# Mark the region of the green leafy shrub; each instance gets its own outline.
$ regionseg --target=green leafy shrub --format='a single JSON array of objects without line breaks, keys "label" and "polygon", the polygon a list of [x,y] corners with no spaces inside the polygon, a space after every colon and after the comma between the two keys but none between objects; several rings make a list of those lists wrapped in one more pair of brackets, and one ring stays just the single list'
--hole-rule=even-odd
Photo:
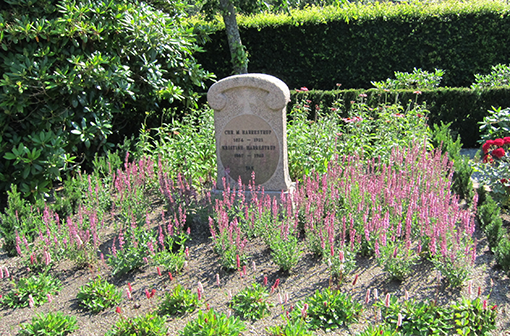
[{"label": "green leafy shrub", "polygon": [[162,336],[167,335],[167,327],[165,327],[166,319],[155,314],[151,313],[147,313],[146,315],[134,317],[135,318],[127,318],[121,317],[116,323],[104,336],[123,336],[127,335],[136,336]]},{"label": "green leafy shrub", "polygon": [[0,127],[3,131],[0,150],[0,190],[6,190],[11,182],[17,184],[25,196],[37,197],[47,192],[55,180],[59,180],[86,159],[91,160],[95,153],[113,147],[108,141],[109,136],[120,127],[128,134],[137,130],[147,111],[161,111],[161,105],[184,100],[190,102],[196,99],[195,88],[204,88],[203,81],[212,76],[199,66],[193,56],[199,49],[190,30],[183,26],[181,6],[173,5],[173,10],[165,13],[152,7],[148,2],[102,1],[64,1],[57,2],[31,1],[12,1],[0,7],[0,52],[4,60],[0,65],[0,73],[4,74],[0,81]]},{"label": "green leafy shrub", "polygon": [[470,335],[471,333],[475,335],[486,335],[496,328],[497,306],[493,304],[490,308],[488,301],[479,297],[473,300],[466,298],[464,298],[458,302],[452,304],[451,308],[453,312],[453,325],[452,329],[455,330],[455,334],[464,335]]},{"label": "green leafy shrub", "polygon": [[233,316],[228,317],[222,313],[217,313],[212,309],[210,309],[206,312],[199,311],[197,319],[189,321],[182,331],[178,331],[181,336],[197,336],[220,335],[236,336],[241,334],[246,328],[243,322]]},{"label": "green leafy shrub", "polygon": [[85,285],[81,287],[77,295],[79,305],[94,313],[97,313],[109,307],[117,306],[122,300],[122,292],[116,288],[113,284],[108,283],[108,281],[101,279],[98,275],[98,278],[89,282]]},{"label": "green leafy shrub", "polygon": [[492,67],[491,73],[487,75],[475,74],[475,82],[470,87],[474,90],[484,90],[488,89],[492,87],[503,86],[508,86],[510,83],[510,67],[505,64],[499,64]]},{"label": "green leafy shrub", "polygon": [[194,293],[190,290],[184,289],[179,283],[171,292],[166,294],[164,298],[159,307],[159,313],[166,315],[177,315],[182,314],[191,313],[196,310],[199,306],[198,293]]},{"label": "green leafy shrub", "polygon": [[48,295],[54,295],[61,289],[61,281],[47,274],[39,274],[41,275],[36,275],[26,278],[22,278],[16,282],[13,281],[13,289],[0,299],[0,303],[11,308],[15,308],[26,307],[30,305],[30,298],[32,298],[34,307],[42,304],[48,301]]},{"label": "green leafy shrub", "polygon": [[298,302],[290,314],[293,321],[304,319],[309,329],[319,329],[330,330],[345,326],[357,320],[362,310],[362,305],[354,300],[350,295],[334,290],[328,288],[320,292],[317,290],[314,295],[307,298],[303,301]]},{"label": "green leafy shrub", "polygon": [[258,283],[253,283],[252,285],[245,288],[233,297],[230,306],[238,316],[244,319],[258,320],[270,314],[270,307],[273,305],[267,301],[269,294],[266,287],[263,286]]},{"label": "green leafy shrub", "polygon": [[395,79],[391,79],[389,78],[385,81],[375,82],[377,81],[371,81],[372,85],[379,89],[389,90],[402,89],[432,89],[438,87],[444,74],[444,71],[439,69],[435,69],[434,73],[430,73],[421,69],[414,68],[413,73],[395,71],[394,73]]},{"label": "green leafy shrub", "polygon": [[288,272],[299,262],[302,253],[300,248],[298,239],[293,235],[288,235],[284,238],[277,234],[278,238],[273,241],[270,245],[271,251],[271,257],[275,264],[279,266],[281,271]]},{"label": "green leafy shrub", "polygon": [[487,111],[487,115],[484,117],[482,121],[478,122],[480,131],[480,138],[479,143],[483,144],[488,140],[510,136],[510,108],[494,107]]},{"label": "green leafy shrub", "polygon": [[75,316],[67,316],[60,312],[50,312],[46,315],[38,314],[37,316],[33,317],[31,323],[26,323],[22,324],[19,334],[23,336],[36,335],[53,335],[58,336],[63,335],[67,335],[78,329],[77,320]]},{"label": "green leafy shrub", "polygon": [[316,334],[309,330],[303,320],[291,321],[284,318],[285,324],[277,326],[269,327],[266,329],[267,333],[271,336],[312,336]]}]

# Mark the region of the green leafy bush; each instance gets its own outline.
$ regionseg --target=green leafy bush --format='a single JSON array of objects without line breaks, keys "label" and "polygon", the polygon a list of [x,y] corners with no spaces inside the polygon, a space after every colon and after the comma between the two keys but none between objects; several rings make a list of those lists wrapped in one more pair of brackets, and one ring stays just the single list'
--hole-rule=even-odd
[{"label": "green leafy bush", "polygon": [[475,82],[470,87],[474,90],[486,90],[492,87],[502,86],[506,86],[510,85],[510,67],[505,64],[497,64],[499,65],[492,66],[492,70],[490,74],[487,75],[475,74]]},{"label": "green leafy bush", "polygon": [[164,298],[159,307],[159,313],[166,315],[174,315],[190,313],[194,311],[199,307],[199,303],[198,294],[194,293],[190,290],[182,288],[182,287],[179,283],[171,292],[166,294]]},{"label": "green leafy bush", "polygon": [[67,335],[78,329],[77,320],[75,316],[67,316],[60,312],[50,312],[45,315],[39,314],[32,318],[32,322],[22,324],[19,334],[23,336],[40,335],[56,336]]},{"label": "green leafy bush", "polygon": [[199,311],[197,319],[189,321],[182,331],[178,331],[181,336],[197,336],[220,335],[236,336],[241,334],[246,328],[243,322],[233,316],[228,317],[222,313],[217,313],[212,309],[210,309],[206,312]]},{"label": "green leafy bush", "polygon": [[386,81],[374,82],[376,81],[371,82],[373,86],[379,89],[389,90],[402,89],[432,89],[438,87],[444,74],[444,71],[439,69],[435,69],[434,73],[430,73],[421,69],[414,68],[413,73],[395,71],[394,73],[395,79],[390,79],[389,77]]},{"label": "green leafy bush", "polygon": [[0,190],[6,190],[11,182],[17,184],[25,196],[37,197],[50,189],[54,180],[60,179],[86,159],[91,160],[96,152],[111,148],[108,137],[122,126],[124,134],[136,131],[147,111],[160,111],[161,105],[179,101],[192,101],[196,99],[195,88],[204,88],[203,81],[212,76],[199,66],[193,56],[199,49],[190,30],[182,25],[183,13],[177,3],[169,14],[156,9],[144,1],[64,1],[11,1],[0,5],[0,52],[3,58],[0,69],[3,76],[0,80],[0,126],[2,130],[0,148]]},{"label": "green leafy bush", "polygon": [[320,292],[317,290],[314,295],[307,298],[303,301],[298,302],[291,313],[291,318],[295,321],[303,318],[310,329],[319,329],[330,330],[345,326],[353,322],[357,321],[362,309],[362,305],[354,300],[350,295],[334,290],[328,288]]},{"label": "green leafy bush", "polygon": [[166,319],[155,314],[151,313],[147,313],[146,315],[134,317],[135,318],[127,318],[121,317],[116,323],[104,336],[124,336],[128,335],[133,336],[163,336],[167,335],[167,327],[165,327]]},{"label": "green leafy bush", "polygon": [[487,111],[487,115],[483,119],[483,121],[478,122],[480,129],[480,143],[483,144],[488,140],[510,136],[510,108],[492,107],[493,108]]},{"label": "green leafy bush", "polygon": [[264,287],[258,283],[253,283],[252,286],[248,286],[233,297],[230,306],[238,316],[244,319],[258,320],[270,314],[270,307],[273,305],[267,301],[269,294],[266,287]]},{"label": "green leafy bush", "polygon": [[94,313],[97,313],[109,307],[117,306],[122,301],[122,292],[113,285],[102,279],[98,275],[98,278],[92,281],[81,287],[77,295],[79,305]]},{"label": "green leafy bush", "polygon": [[54,295],[61,289],[61,281],[49,275],[45,274],[39,274],[41,275],[36,275],[26,278],[22,278],[16,282],[13,281],[13,289],[0,299],[0,303],[11,308],[15,308],[26,307],[30,305],[32,300],[34,306],[42,305],[44,303],[48,301],[48,295]]}]

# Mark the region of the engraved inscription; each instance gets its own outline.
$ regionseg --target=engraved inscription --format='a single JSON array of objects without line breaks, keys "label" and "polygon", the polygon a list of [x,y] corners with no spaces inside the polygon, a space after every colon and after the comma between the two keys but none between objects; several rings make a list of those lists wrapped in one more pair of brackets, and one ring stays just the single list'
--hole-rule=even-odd
[{"label": "engraved inscription", "polygon": [[271,126],[260,117],[253,115],[240,115],[228,122],[220,136],[219,153],[223,166],[229,173],[230,177],[237,181],[241,177],[243,184],[248,184],[251,180],[252,176],[252,172],[255,172],[255,184],[263,184],[271,178],[275,171],[279,161],[279,143],[276,135]]}]

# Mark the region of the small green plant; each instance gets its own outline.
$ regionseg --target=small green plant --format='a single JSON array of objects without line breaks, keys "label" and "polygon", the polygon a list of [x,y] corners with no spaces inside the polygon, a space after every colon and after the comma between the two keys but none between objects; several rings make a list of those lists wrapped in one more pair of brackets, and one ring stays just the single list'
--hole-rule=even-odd
[{"label": "small green plant", "polygon": [[373,325],[369,324],[364,331],[355,335],[358,336],[392,336],[403,335],[398,331],[393,327],[385,324]]},{"label": "small green plant", "polygon": [[432,334],[447,335],[450,328],[449,322],[450,314],[446,307],[438,306],[432,301],[418,302],[411,300],[406,300],[401,303],[397,297],[387,295],[374,304],[376,308],[381,309],[381,314],[386,326],[380,328],[389,330],[388,325],[394,330],[402,331],[402,335],[428,335]]},{"label": "small green plant", "polygon": [[128,336],[126,335],[135,336],[162,336],[167,335],[167,329],[165,326],[166,319],[153,313],[147,313],[146,315],[134,317],[135,318],[127,318],[121,317],[114,326],[114,327],[107,332],[104,336]]},{"label": "small green plant", "polygon": [[444,70],[439,69],[435,69],[434,73],[414,68],[412,73],[394,71],[395,79],[386,79],[386,81],[377,82],[372,80],[372,85],[379,89],[385,89],[389,90],[400,89],[432,89],[438,87],[441,81],[444,74]]},{"label": "small green plant", "polygon": [[401,244],[388,244],[386,246],[381,248],[380,256],[377,260],[379,264],[388,275],[390,280],[396,280],[401,281],[410,274],[413,266],[419,258],[418,254],[414,250],[407,248]]},{"label": "small green plant", "polygon": [[270,307],[273,305],[267,301],[269,294],[266,287],[264,287],[258,283],[253,283],[252,285],[245,288],[233,297],[230,306],[238,316],[244,319],[258,320],[259,319],[270,314]]},{"label": "small green plant", "polygon": [[48,295],[54,295],[61,289],[61,281],[55,278],[50,275],[44,274],[39,275],[34,275],[27,278],[21,278],[17,283],[13,281],[13,289],[6,295],[0,299],[0,303],[11,308],[15,308],[26,307],[32,304],[36,306],[40,305],[48,301]]},{"label": "small green plant", "polygon": [[122,300],[122,292],[116,288],[113,284],[108,283],[108,281],[101,279],[98,275],[98,278],[90,281],[85,285],[81,287],[77,295],[79,305],[94,313],[97,313],[109,307],[117,306]]},{"label": "small green plant", "polygon": [[56,336],[69,334],[78,329],[76,316],[67,316],[60,312],[50,312],[45,315],[39,314],[32,318],[31,323],[26,323],[22,324],[19,333],[21,336],[38,335]]},{"label": "small green plant", "polygon": [[473,300],[466,298],[464,298],[460,301],[451,305],[451,308],[453,312],[453,323],[455,327],[453,329],[456,335],[486,335],[490,334],[490,331],[496,329],[497,305],[489,306],[488,300],[483,300],[479,297]]},{"label": "small green plant", "polygon": [[246,328],[243,322],[233,316],[228,317],[222,313],[216,313],[213,309],[209,309],[207,312],[199,311],[197,319],[191,321],[185,326],[183,330],[178,332],[182,336],[204,336],[215,335],[236,336],[241,334]]},{"label": "small green plant", "polygon": [[294,322],[300,319],[304,319],[308,327],[313,330],[317,329],[332,330],[349,324],[356,321],[362,310],[362,305],[354,300],[350,295],[334,290],[327,288],[321,292],[317,290],[314,295],[307,298],[303,301],[298,302],[291,313],[291,318]]},{"label": "small green plant", "polygon": [[313,332],[308,330],[306,325],[303,320],[292,321],[287,319],[284,317],[285,324],[277,326],[269,327],[266,329],[267,333],[271,336],[312,336],[316,334]]},{"label": "small green plant", "polygon": [[353,271],[356,267],[356,252],[351,251],[349,247],[344,245],[343,249],[338,251],[338,256],[334,256],[334,251],[333,249],[327,261],[328,265],[331,274],[332,280],[334,279],[341,283],[349,273]]},{"label": "small green plant", "polygon": [[297,264],[300,259],[301,253],[298,240],[294,235],[287,235],[286,239],[279,236],[279,237],[271,242],[271,256],[275,264],[279,266],[281,271],[288,272],[293,267]]},{"label": "small green plant", "polygon": [[159,313],[166,315],[177,315],[182,314],[191,313],[196,310],[199,306],[200,300],[199,302],[198,294],[191,291],[192,290],[184,289],[179,283],[171,292],[166,294],[164,299],[159,308]]}]

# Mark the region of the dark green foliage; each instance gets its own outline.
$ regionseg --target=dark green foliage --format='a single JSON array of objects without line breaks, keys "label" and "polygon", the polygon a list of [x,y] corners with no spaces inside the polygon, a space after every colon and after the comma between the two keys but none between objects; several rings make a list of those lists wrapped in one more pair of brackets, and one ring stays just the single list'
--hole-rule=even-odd
[{"label": "dark green foliage", "polygon": [[510,240],[506,237],[502,237],[497,245],[494,249],[493,252],[494,252],[497,263],[506,271],[510,271]]},{"label": "dark green foliage", "polygon": [[497,203],[490,195],[486,195],[484,203],[478,207],[478,220],[482,229],[486,233],[489,244],[492,250],[497,246],[501,238],[504,234],[504,229],[502,226],[502,221],[500,215],[500,209]]},{"label": "dark green foliage", "polygon": [[[320,89],[332,89],[337,82],[348,88],[369,88],[374,80],[378,81],[392,77],[394,71],[411,71],[415,67],[432,72],[435,68],[446,70],[442,83],[447,86],[470,86],[476,73],[489,73],[492,65],[508,62],[508,55],[502,51],[510,49],[510,42],[506,33],[510,28],[510,18],[506,4],[470,2],[463,5],[446,2],[435,6],[428,3],[407,3],[396,6],[392,3],[361,5],[355,3],[342,7],[319,9],[309,9],[307,13],[293,12],[291,17],[259,16],[241,21],[240,28],[241,38],[250,55],[249,72],[260,72],[275,75],[293,88],[306,87]],[[210,41],[204,47],[208,52],[197,57],[206,69],[214,69],[220,79],[230,74],[229,57],[223,29],[212,35]]]},{"label": "dark green foliage", "polygon": [[54,181],[59,180],[86,160],[91,160],[96,153],[112,147],[108,140],[111,134],[120,130],[124,134],[136,131],[146,116],[144,112],[161,111],[163,106],[179,100],[191,102],[196,99],[195,88],[203,87],[203,81],[211,76],[196,63],[191,53],[198,51],[193,35],[181,23],[182,12],[176,3],[173,14],[166,14],[153,8],[145,2],[136,0],[92,1],[51,0],[31,1],[14,0],[0,6],[0,120],[0,193],[9,188],[10,183],[17,184],[26,197],[36,198],[50,189]]},{"label": "dark green foliage", "polygon": [[450,160],[453,161],[454,167],[452,190],[469,203],[471,202],[474,196],[474,189],[471,177],[473,170],[470,164],[469,158],[461,155],[460,152],[462,145],[460,135],[454,142],[449,126],[450,128],[451,123],[446,124],[441,121],[440,125],[433,125],[432,130],[431,142],[434,148],[441,148],[443,153],[447,152]]},{"label": "dark green foliage", "polygon": [[21,325],[21,329],[19,333],[22,336],[39,335],[56,336],[67,335],[78,329],[77,321],[76,317],[64,315],[60,312],[50,312],[45,315],[39,314],[33,317],[31,323],[25,323]]}]

